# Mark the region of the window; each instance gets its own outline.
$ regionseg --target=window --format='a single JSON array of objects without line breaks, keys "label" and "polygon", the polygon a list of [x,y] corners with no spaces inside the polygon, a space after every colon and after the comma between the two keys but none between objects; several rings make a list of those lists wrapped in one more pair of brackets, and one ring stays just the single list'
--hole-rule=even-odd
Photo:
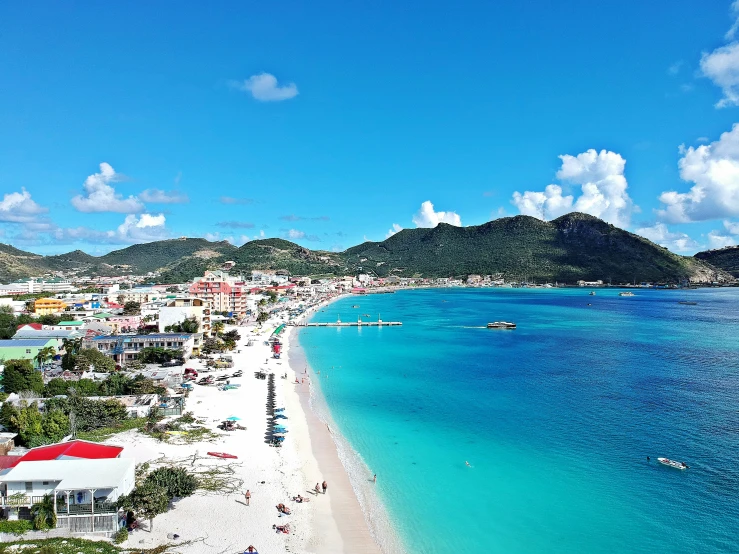
[{"label": "window", "polygon": [[26,349],[26,354],[31,354],[31,349]]},{"label": "window", "polygon": [[31,482],[25,482],[25,488],[27,493],[29,493],[33,492],[33,483]]},{"label": "window", "polygon": [[42,484],[44,485],[48,485],[49,483],[49,481],[43,481]]}]

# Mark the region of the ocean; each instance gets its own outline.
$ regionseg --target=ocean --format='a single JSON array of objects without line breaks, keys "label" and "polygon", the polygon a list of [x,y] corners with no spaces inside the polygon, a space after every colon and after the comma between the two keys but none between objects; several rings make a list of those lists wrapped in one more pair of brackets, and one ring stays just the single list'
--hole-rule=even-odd
[{"label": "ocean", "polygon": [[[634,290],[635,297],[618,297],[618,290],[562,289],[457,289],[419,290],[344,298],[317,312],[311,321],[354,321],[363,314],[404,322],[402,327],[366,328],[305,328],[298,337],[333,422],[353,451],[348,462],[352,479],[388,553],[403,548],[409,553],[739,552],[739,289]],[[657,464],[657,456],[684,461],[691,467],[684,472]],[[496,319],[517,322],[517,330],[493,330],[484,327]],[[380,524],[384,513],[392,524],[392,532]],[[678,304],[682,299],[699,303],[692,306]]]}]

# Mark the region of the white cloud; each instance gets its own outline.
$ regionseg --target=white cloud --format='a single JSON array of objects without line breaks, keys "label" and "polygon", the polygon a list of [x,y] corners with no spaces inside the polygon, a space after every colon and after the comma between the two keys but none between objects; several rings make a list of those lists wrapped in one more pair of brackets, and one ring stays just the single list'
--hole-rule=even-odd
[{"label": "white cloud", "polygon": [[682,60],[675,62],[669,66],[667,71],[669,75],[677,75],[680,71],[684,63]]},{"label": "white cloud", "polygon": [[727,220],[726,219],[723,223],[725,228],[730,234],[735,235],[739,235],[739,222],[734,222]]},{"label": "white cloud", "polygon": [[737,244],[737,238],[735,237],[723,234],[722,235],[720,231],[714,230],[709,232],[707,236],[709,241],[709,247],[712,249],[717,249],[722,248],[728,246],[732,246]]},{"label": "white cloud", "polygon": [[242,82],[233,83],[234,87],[246,92],[250,92],[255,99],[261,101],[280,101],[293,98],[298,95],[298,89],[294,82],[280,86],[275,76],[268,73],[261,73],[250,77]]},{"label": "white cloud", "polygon": [[700,62],[701,73],[716,85],[720,87],[723,93],[723,98],[716,103],[717,108],[739,105],[739,42],[733,42],[716,49],[710,53],[703,53]]},{"label": "white cloud", "polygon": [[636,229],[635,233],[644,237],[659,245],[676,252],[685,252],[697,249],[700,245],[688,235],[681,232],[671,232],[664,223],[657,223],[653,226]]},{"label": "white cloud", "polygon": [[557,185],[548,185],[543,192],[526,191],[522,194],[517,191],[513,194],[512,203],[519,208],[520,213],[546,219],[554,218],[573,210],[590,214],[620,227],[625,227],[629,225],[631,214],[636,208],[627,192],[628,184],[624,175],[625,159],[619,154],[610,151],[590,149],[576,156],[568,155],[561,155],[562,165],[556,175],[558,179],[580,185],[582,194],[575,200],[573,196],[563,194],[562,188]]},{"label": "white cloud", "polygon": [[679,152],[684,156],[678,162],[681,178],[686,181],[695,183],[688,192],[667,191],[662,193],[658,199],[664,204],[664,209],[656,211],[661,220],[669,222],[681,222],[700,221],[739,215],[739,124],[735,124],[731,131],[723,133],[718,141],[708,144],[686,148],[682,145]]},{"label": "white cloud", "polygon": [[725,36],[726,40],[733,40],[737,30],[739,29],[739,0],[734,0],[730,7],[730,12],[734,20],[734,21],[731,27],[727,32]]},{"label": "white cloud", "polygon": [[424,201],[418,211],[412,218],[413,223],[418,227],[430,228],[435,227],[440,223],[445,223],[456,226],[461,226],[461,218],[456,212],[442,212],[444,211],[435,212],[433,204],[429,201]]},{"label": "white cloud", "polygon": [[557,185],[551,184],[546,187],[544,192],[526,191],[522,194],[518,192],[514,192],[512,202],[519,210],[520,214],[536,217],[544,220],[553,219],[572,211],[573,195],[562,196],[562,188]]},{"label": "white cloud", "polygon": [[72,198],[71,203],[78,211],[87,213],[104,212],[112,212],[132,214],[143,212],[145,208],[142,202],[134,196],[124,198],[109,184],[123,179],[108,163],[102,162],[100,166],[100,172],[87,177],[83,186],[84,193]]},{"label": "white cloud", "polygon": [[132,213],[126,216],[123,223],[113,230],[97,230],[82,226],[74,228],[56,228],[49,236],[57,243],[83,242],[105,244],[130,244],[157,241],[169,238],[169,233],[165,226],[166,220],[164,214],[154,215],[145,213],[138,216]]},{"label": "white cloud", "polygon": [[145,202],[156,203],[169,204],[186,203],[190,201],[186,194],[176,190],[166,191],[159,189],[146,189],[139,196],[140,200]]},{"label": "white cloud", "polygon": [[286,232],[285,236],[290,239],[300,239],[305,238],[305,232],[295,229],[290,229]]},{"label": "white cloud", "polygon": [[20,192],[5,193],[0,204],[0,221],[7,222],[27,224],[31,224],[38,220],[38,215],[48,212],[48,209],[39,205],[32,199],[31,194],[22,188]]},{"label": "white cloud", "polygon": [[395,234],[396,234],[402,230],[404,229],[397,223],[393,223],[391,228],[390,228],[386,234],[385,239],[389,238]]}]

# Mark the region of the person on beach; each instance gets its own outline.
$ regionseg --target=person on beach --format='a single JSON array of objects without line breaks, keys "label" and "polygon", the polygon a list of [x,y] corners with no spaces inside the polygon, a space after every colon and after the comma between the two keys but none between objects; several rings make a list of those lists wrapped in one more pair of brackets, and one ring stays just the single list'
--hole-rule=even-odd
[{"label": "person on beach", "polygon": [[377,477],[376,473],[375,475],[374,473],[373,482],[376,483]]},{"label": "person on beach", "polygon": [[317,495],[321,492],[321,489],[319,483],[316,483],[315,487],[314,489]]},{"label": "person on beach", "polygon": [[250,553],[259,554],[253,545],[251,545],[243,552],[248,553]]},{"label": "person on beach", "polygon": [[247,490],[245,494],[245,502],[247,506],[250,506],[250,501],[251,495],[250,490]]},{"label": "person on beach", "polygon": [[325,480],[322,484],[323,494],[326,494],[326,491],[328,486],[326,481]]}]

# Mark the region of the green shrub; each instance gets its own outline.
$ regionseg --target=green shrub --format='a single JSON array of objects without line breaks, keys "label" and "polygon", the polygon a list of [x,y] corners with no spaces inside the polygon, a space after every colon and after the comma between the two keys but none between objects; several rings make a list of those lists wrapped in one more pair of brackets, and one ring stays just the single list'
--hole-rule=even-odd
[{"label": "green shrub", "polygon": [[23,520],[16,520],[12,521],[0,521],[0,533],[10,533],[20,535],[24,533],[33,529],[33,525],[31,521]]},{"label": "green shrub", "polygon": [[113,539],[114,544],[120,544],[124,542],[128,539],[128,535],[129,535],[127,528],[124,527],[117,531],[114,536]]},{"label": "green shrub", "polygon": [[182,498],[192,495],[198,487],[198,481],[195,476],[187,472],[184,468],[163,467],[155,470],[148,475],[145,482],[164,488],[167,492],[169,498],[179,497]]}]

